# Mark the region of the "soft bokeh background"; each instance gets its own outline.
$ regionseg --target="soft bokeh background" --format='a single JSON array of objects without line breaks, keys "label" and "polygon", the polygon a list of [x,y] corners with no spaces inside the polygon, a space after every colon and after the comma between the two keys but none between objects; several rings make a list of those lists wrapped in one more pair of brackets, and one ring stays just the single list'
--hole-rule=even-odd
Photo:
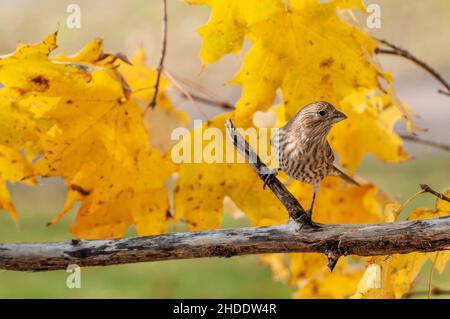
[{"label": "soft bokeh background", "polygon": [[[47,273],[19,273],[0,271],[0,297],[7,298],[33,297],[56,298],[84,297],[184,298],[188,297],[283,298],[290,297],[295,288],[273,281],[269,270],[261,265],[255,256],[176,261],[82,269],[82,289],[67,289],[66,284],[67,273],[63,271]],[[59,45],[66,53],[74,53],[90,40],[99,36],[104,36],[106,51],[130,54],[141,44],[147,51],[149,64],[155,66],[159,56],[160,34],[160,9],[158,0],[98,0],[94,1],[28,0],[0,0],[0,54],[12,53],[18,40],[35,43],[59,28]],[[411,1],[407,0],[365,1],[381,5],[382,29],[370,31],[375,36],[386,39],[407,49],[440,71],[446,78],[450,80],[450,0]],[[167,69],[181,79],[199,84],[222,98],[234,102],[239,98],[240,87],[223,84],[238,70],[242,56],[228,56],[202,71],[198,55],[201,41],[195,29],[207,21],[209,10],[205,7],[192,7],[176,0],[168,0],[169,12],[169,28]],[[18,229],[6,214],[0,212],[0,242],[43,241],[65,240],[71,238],[68,228],[74,217],[73,213],[64,218],[62,222],[50,228],[45,227],[46,222],[61,208],[65,197],[65,190],[60,179],[43,180],[39,187],[11,186],[14,201],[20,214]],[[406,148],[413,157],[411,161],[399,164],[385,164],[368,156],[358,171],[359,175],[376,183],[386,191],[404,200],[418,190],[418,183],[424,182],[441,191],[450,186],[450,154],[426,147],[406,143]],[[449,143],[450,98],[435,93],[441,86],[425,72],[410,62],[394,56],[380,56],[382,65],[393,73],[397,91],[402,100],[421,116],[415,121],[422,127],[429,130],[421,136],[428,139]],[[82,21],[81,29],[66,28],[67,6],[72,3],[81,5]],[[442,275],[433,274],[435,286],[450,289],[450,268]],[[190,104],[173,93],[174,101],[195,119],[201,116]],[[430,265],[426,266],[416,283],[416,291],[427,288]],[[236,220],[225,214],[223,228],[248,225],[246,218]],[[424,195],[416,200],[411,206],[431,207],[434,203],[432,196]],[[220,113],[220,109],[204,106],[205,111],[210,115]]]}]

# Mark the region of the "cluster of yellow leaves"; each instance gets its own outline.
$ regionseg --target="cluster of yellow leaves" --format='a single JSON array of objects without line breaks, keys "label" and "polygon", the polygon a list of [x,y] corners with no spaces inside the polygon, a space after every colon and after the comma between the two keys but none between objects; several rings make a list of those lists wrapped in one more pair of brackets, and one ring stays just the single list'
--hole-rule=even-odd
[{"label": "cluster of yellow leaves", "polygon": [[[63,177],[68,189],[67,199],[63,208],[51,223],[55,222],[71,209],[75,201],[80,200],[81,205],[71,231],[81,238],[96,238],[119,237],[134,223],[139,234],[152,234],[165,232],[170,219],[168,191],[164,183],[175,168],[155,147],[162,149],[161,143],[156,138],[151,140],[153,147],[149,145],[149,138],[143,121],[141,107],[147,104],[152,93],[156,72],[145,67],[143,53],[139,50],[131,65],[119,61],[118,57],[102,52],[102,41],[97,39],[90,43],[74,57],[68,57],[62,54],[52,58],[48,56],[56,47],[56,32],[37,45],[18,45],[14,54],[0,58],[0,81],[5,87],[0,90],[1,113],[0,170],[1,178],[0,203],[14,217],[16,212],[9,200],[4,181],[34,181],[33,176],[37,175],[46,177],[59,176]],[[176,123],[186,122],[185,118],[175,111],[166,96],[162,93],[158,96],[161,115],[149,114],[154,117],[169,116]],[[30,159],[40,153],[44,155],[33,164]],[[21,150],[27,151],[26,156],[22,156]],[[164,80],[162,89],[168,84]]]}]

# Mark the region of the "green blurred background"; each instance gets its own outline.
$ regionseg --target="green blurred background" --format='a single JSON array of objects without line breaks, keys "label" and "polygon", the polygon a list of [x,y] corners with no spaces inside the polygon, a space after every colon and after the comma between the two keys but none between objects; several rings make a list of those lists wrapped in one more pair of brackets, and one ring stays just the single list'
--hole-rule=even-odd
[{"label": "green blurred background", "polygon": [[[82,269],[81,289],[67,289],[66,284],[67,273],[63,271],[44,273],[21,273],[0,271],[0,298],[120,298],[289,298],[296,288],[273,281],[270,270],[260,264],[256,256],[241,257],[174,261]],[[160,17],[159,1],[129,0],[64,1],[0,0],[0,55],[12,52],[17,41],[38,42],[59,27],[59,46],[69,53],[74,53],[95,36],[104,36],[107,51],[131,54],[141,43],[147,51],[149,64],[155,65],[159,55]],[[370,31],[376,36],[387,39],[406,48],[439,70],[446,78],[450,78],[450,1],[388,0],[369,2],[381,5],[382,29]],[[236,101],[240,93],[239,87],[223,84],[237,72],[242,56],[229,56],[201,71],[198,55],[201,40],[194,29],[207,21],[209,10],[205,7],[191,7],[181,2],[169,0],[169,41],[167,67],[173,74],[208,88],[224,99]],[[74,211],[57,224],[49,228],[44,226],[62,206],[66,195],[62,180],[45,178],[37,187],[14,185],[10,187],[14,202],[20,214],[17,228],[5,213],[0,213],[0,242],[58,241],[72,238],[68,228],[75,215]],[[406,148],[413,158],[409,163],[385,164],[369,156],[357,170],[358,175],[374,182],[387,192],[397,196],[401,202],[418,190],[418,183],[427,183],[437,190],[450,189],[450,154],[407,143]],[[450,142],[448,123],[450,116],[450,99],[436,93],[440,85],[414,65],[398,58],[381,56],[382,65],[394,74],[395,86],[401,99],[420,115],[417,123],[428,130],[422,137],[441,142]],[[69,29],[65,26],[66,8],[71,2],[81,5],[82,21],[81,29]],[[435,271],[433,281],[439,288],[450,289],[450,266],[439,276]],[[428,263],[415,283],[415,290],[423,290],[427,288],[430,265]],[[223,227],[236,227],[248,225],[246,218],[235,219],[225,212]],[[193,119],[201,117],[192,106],[173,94],[176,105],[188,112]],[[409,207],[432,207],[435,199],[428,195],[423,195],[415,200]],[[204,106],[209,115],[217,114],[220,110]],[[403,132],[401,124],[396,130]],[[184,229],[181,224],[176,230]]]}]

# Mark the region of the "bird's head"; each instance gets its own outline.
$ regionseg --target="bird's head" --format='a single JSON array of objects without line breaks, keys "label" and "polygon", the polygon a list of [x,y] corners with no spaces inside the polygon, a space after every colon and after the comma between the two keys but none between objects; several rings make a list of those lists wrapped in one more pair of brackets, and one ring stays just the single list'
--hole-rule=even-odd
[{"label": "bird's head", "polygon": [[307,105],[299,111],[299,116],[302,121],[310,122],[310,123],[318,125],[331,125],[335,123],[339,122],[347,118],[345,114],[336,109],[332,104],[323,101],[319,101]]},{"label": "bird's head", "polygon": [[343,120],[347,118],[345,114],[336,109],[333,105],[327,102],[321,101],[317,101],[309,104],[305,106],[290,120],[288,124],[290,128],[295,130],[298,129],[302,131],[309,131],[312,133],[316,133],[320,135],[326,135],[330,130],[332,125]]},{"label": "bird's head", "polygon": [[333,124],[341,121],[347,118],[345,114],[336,109],[333,105],[327,102],[321,101],[317,101],[309,104],[303,107],[292,119],[296,124],[301,126],[316,127],[324,127],[330,128]]}]

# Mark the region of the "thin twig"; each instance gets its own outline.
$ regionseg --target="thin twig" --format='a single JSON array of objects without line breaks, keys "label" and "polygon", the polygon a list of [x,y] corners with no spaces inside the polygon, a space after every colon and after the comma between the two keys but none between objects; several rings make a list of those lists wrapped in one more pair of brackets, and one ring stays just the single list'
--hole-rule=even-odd
[{"label": "thin twig", "polygon": [[437,92],[450,96],[450,84],[434,69],[426,63],[422,61],[413,55],[409,52],[385,40],[381,39],[376,39],[381,43],[389,47],[391,50],[380,48],[376,48],[375,53],[380,54],[387,54],[401,56],[413,62],[421,67],[429,73],[446,88],[447,91],[440,90]]},{"label": "thin twig", "polygon": [[407,199],[405,201],[396,212],[396,216],[398,216],[404,209],[407,205],[415,199],[422,194],[423,194],[426,192],[422,189],[418,191],[417,192]]},{"label": "thin twig", "polygon": [[161,0],[162,27],[161,52],[158,66],[157,71],[156,79],[155,81],[153,95],[148,107],[146,110],[147,111],[149,107],[154,108],[157,102],[157,97],[159,89],[161,75],[164,68],[164,62],[166,54],[167,40],[167,4],[166,0]]},{"label": "thin twig", "polygon": [[446,151],[450,151],[450,145],[445,144],[427,140],[422,139],[415,136],[409,135],[405,135],[401,134],[400,137],[401,137],[405,140],[412,142],[429,146]]},{"label": "thin twig", "polygon": [[[191,92],[189,92],[190,96],[193,100],[213,106],[216,106],[225,109],[229,110],[233,110],[236,108],[231,103],[224,101],[220,101],[201,96]],[[190,98],[188,96],[183,93],[182,92],[182,96],[186,98]]]},{"label": "thin twig", "polygon": [[445,195],[434,190],[428,185],[426,184],[420,184],[420,188],[425,192],[432,194],[440,199],[445,201],[450,202],[450,198]]},{"label": "thin twig", "polygon": [[190,101],[201,115],[204,119],[206,122],[208,119],[208,117],[202,108],[193,98],[190,92],[187,91],[171,74],[171,73],[166,70],[164,70],[164,74],[178,91]]},{"label": "thin twig", "polygon": [[439,88],[438,93],[445,95],[450,96],[450,92],[447,92],[441,89],[440,90]]},{"label": "thin twig", "polygon": [[182,75],[172,73],[172,74],[179,82],[184,84],[185,87],[188,87],[196,92],[201,93],[202,95],[207,97],[212,100],[220,100],[220,97],[217,96],[217,94],[201,84],[196,81],[192,80],[192,79],[181,76]]}]

